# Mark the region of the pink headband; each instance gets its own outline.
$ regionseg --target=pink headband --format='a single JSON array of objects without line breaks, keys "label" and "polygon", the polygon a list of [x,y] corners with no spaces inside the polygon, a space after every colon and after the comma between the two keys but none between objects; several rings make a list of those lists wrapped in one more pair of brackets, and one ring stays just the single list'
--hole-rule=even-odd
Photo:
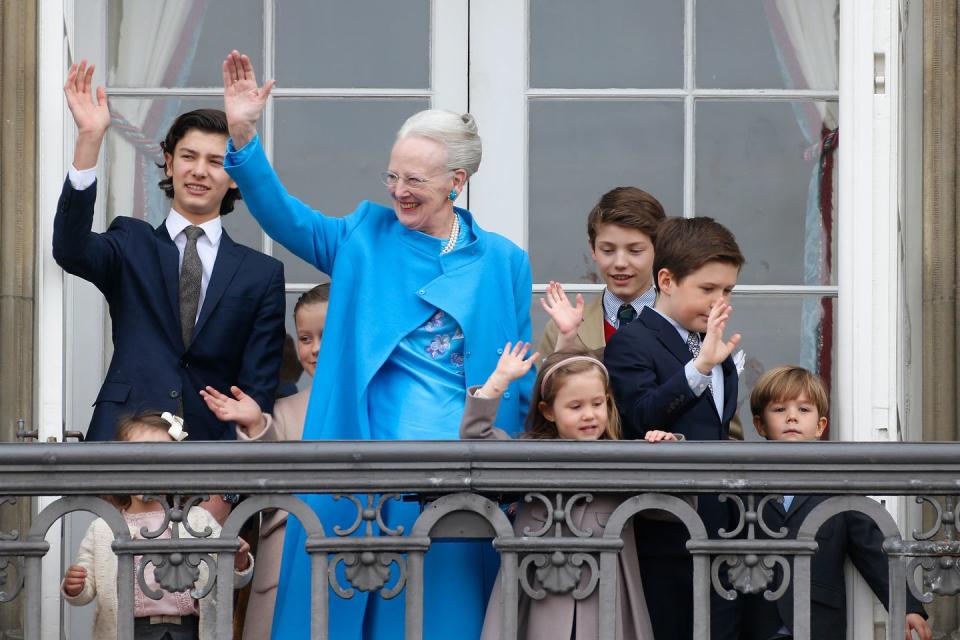
[{"label": "pink headband", "polygon": [[585,355],[579,355],[567,358],[549,367],[544,374],[541,383],[541,396],[545,395],[546,385],[549,379],[557,369],[570,363],[580,361],[587,361],[592,363],[599,367],[603,373],[609,384],[609,374],[605,366],[597,359],[591,356]]}]

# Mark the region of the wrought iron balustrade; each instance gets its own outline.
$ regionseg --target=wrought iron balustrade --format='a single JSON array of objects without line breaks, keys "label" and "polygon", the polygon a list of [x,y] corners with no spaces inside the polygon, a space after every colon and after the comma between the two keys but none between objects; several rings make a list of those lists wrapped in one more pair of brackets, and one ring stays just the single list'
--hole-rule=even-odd
[{"label": "wrought iron balustrade", "polygon": [[[421,638],[423,557],[432,540],[490,538],[500,554],[505,606],[504,637],[516,636],[516,602],[521,590],[534,599],[549,591],[581,598],[598,589],[601,603],[600,638],[613,640],[617,565],[621,529],[634,514],[651,509],[668,511],[685,523],[692,536],[688,546],[694,558],[695,638],[708,638],[710,589],[732,599],[741,591],[781,598],[792,580],[797,640],[809,639],[810,563],[819,526],[835,514],[852,509],[873,519],[884,534],[890,572],[890,619],[887,638],[903,638],[906,586],[922,601],[960,593],[960,507],[960,443],[782,443],[690,442],[651,445],[643,442],[437,441],[425,442],[161,443],[0,444],[0,503],[40,496],[62,496],[36,515],[29,530],[0,532],[0,603],[26,598],[25,638],[40,639],[41,564],[47,551],[46,532],[70,511],[89,511],[105,520],[114,533],[118,564],[119,639],[133,638],[133,594],[135,554],[151,561],[165,589],[194,589],[200,563],[216,578],[203,588],[217,590],[217,638],[232,638],[234,560],[242,524],[263,509],[282,509],[299,519],[307,533],[306,550],[312,554],[312,638],[327,638],[327,600],[362,590],[406,599],[406,638]],[[245,496],[227,520],[219,538],[191,530],[192,537],[132,539],[123,516],[101,495],[138,494],[169,496],[167,519],[180,523],[202,494],[237,493]],[[807,517],[795,539],[769,527],[761,516],[764,504],[783,495],[830,494]],[[914,496],[936,513],[932,527],[903,537],[886,509],[867,495]],[[740,515],[738,525],[718,538],[708,538],[702,521],[683,495],[724,495]],[[599,538],[578,529],[568,520],[572,505],[601,494],[616,494],[618,503]],[[296,494],[339,494],[357,510],[353,524],[322,522]],[[518,499],[544,503],[547,521],[541,529],[516,534],[500,503]],[[413,526],[405,530],[385,528],[380,514],[385,503],[398,496],[420,498],[425,506]],[[345,565],[348,584],[340,584],[337,563]],[[382,568],[393,565],[397,580],[386,579]],[[548,570],[560,566],[566,578]]]}]

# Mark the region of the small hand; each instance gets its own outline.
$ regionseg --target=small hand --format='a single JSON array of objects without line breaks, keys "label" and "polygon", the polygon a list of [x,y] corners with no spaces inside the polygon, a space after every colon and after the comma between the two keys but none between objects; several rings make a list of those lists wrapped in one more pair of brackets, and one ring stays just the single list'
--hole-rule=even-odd
[{"label": "small hand", "polygon": [[87,574],[87,569],[79,565],[71,565],[67,570],[64,579],[63,591],[70,597],[75,597],[81,593],[84,587]]},{"label": "small hand", "polygon": [[482,394],[489,398],[499,398],[511,383],[527,374],[539,356],[538,351],[527,357],[530,347],[529,343],[519,342],[514,345],[509,342],[503,347],[503,352],[493,373],[481,389]]},{"label": "small hand", "polygon": [[103,137],[110,124],[110,115],[106,100],[105,91],[101,85],[97,87],[95,95],[91,95],[92,78],[94,71],[94,65],[87,66],[87,62],[84,58],[79,64],[75,63],[71,65],[64,88],[66,100],[77,127],[79,136]]},{"label": "small hand", "polygon": [[723,336],[727,321],[733,308],[725,302],[719,302],[712,307],[708,317],[706,334],[701,344],[700,352],[694,362],[694,366],[704,375],[708,375],[714,366],[723,362],[735,349],[741,338],[739,333],[732,335],[729,341],[725,341]]},{"label": "small hand", "polygon": [[571,305],[569,298],[565,293],[560,283],[551,280],[545,293],[545,298],[541,297],[540,302],[542,307],[555,323],[561,335],[570,335],[575,333],[583,321],[584,301],[582,294],[576,294],[576,306]]},{"label": "small hand", "polygon": [[[199,392],[210,410],[221,421],[234,422],[247,431],[247,436],[254,437],[259,434],[259,430],[264,426],[264,419],[263,414],[257,402],[236,386],[232,386],[230,390],[234,397],[232,398],[222,393],[210,386],[207,386]],[[251,433],[256,429],[257,433]]]},{"label": "small hand", "polygon": [[239,572],[246,571],[250,565],[250,555],[249,557],[250,546],[243,538],[239,538],[240,543],[240,547],[235,556],[235,570]]},{"label": "small hand", "polygon": [[652,443],[664,441],[676,441],[677,439],[674,433],[660,430],[648,430],[644,436],[644,440]]},{"label": "small hand", "polygon": [[265,81],[263,87],[258,87],[253,67],[248,56],[233,50],[224,61],[222,70],[224,86],[224,100],[229,132],[237,148],[244,146],[256,134],[256,124],[263,111],[270,93],[275,84],[274,80]]},{"label": "small hand", "polygon": [[915,631],[920,640],[932,640],[932,631],[927,621],[921,615],[914,613],[908,613],[906,616],[906,640],[914,640],[911,631]]}]

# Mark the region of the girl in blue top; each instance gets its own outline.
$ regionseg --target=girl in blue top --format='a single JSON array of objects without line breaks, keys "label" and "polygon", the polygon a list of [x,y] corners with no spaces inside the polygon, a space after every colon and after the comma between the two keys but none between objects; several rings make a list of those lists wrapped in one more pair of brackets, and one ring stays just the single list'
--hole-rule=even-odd
[{"label": "girl in blue top", "polygon": [[[481,163],[481,142],[472,116],[431,109],[414,115],[401,127],[382,178],[394,203],[391,209],[366,200],[344,218],[331,217],[314,210],[287,193],[263,153],[255,128],[274,82],[258,86],[250,60],[234,50],[224,63],[225,106],[230,134],[224,167],[239,187],[252,214],[275,241],[332,277],[330,308],[304,428],[304,439],[457,439],[466,388],[483,383],[509,339],[530,340],[531,273],[526,253],[507,239],[481,229],[470,212],[453,204]],[[424,584],[424,639],[478,638],[485,604],[483,544],[434,543],[426,556]],[[273,638],[307,638],[309,628],[309,565],[303,529],[291,520],[287,534],[273,629]],[[403,597],[387,600],[357,591],[349,601],[330,595],[330,636],[333,640],[367,638],[378,640],[403,637]],[[514,382],[502,400],[496,422],[508,430],[519,431],[529,402],[532,374]],[[346,529],[358,516],[350,501],[308,496],[330,536],[335,523]],[[418,513],[416,505],[388,501],[385,513],[387,527],[402,525],[407,532]]]}]

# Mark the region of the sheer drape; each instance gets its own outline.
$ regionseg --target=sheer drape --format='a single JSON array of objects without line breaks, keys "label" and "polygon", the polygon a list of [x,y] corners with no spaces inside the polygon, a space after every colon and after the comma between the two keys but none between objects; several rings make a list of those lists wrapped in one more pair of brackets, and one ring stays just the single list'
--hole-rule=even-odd
[{"label": "sheer drape", "polygon": [[[764,6],[785,87],[789,89],[834,89],[838,87],[838,41],[839,29],[838,6],[836,0],[765,0]],[[834,214],[836,208],[835,180],[836,173],[835,160],[838,141],[838,105],[834,102],[794,101],[793,106],[798,125],[809,145],[804,154],[817,161],[809,179],[804,228],[804,285],[831,285]],[[833,299],[825,298],[821,300],[804,300],[801,321],[802,338],[799,364],[818,373],[829,387],[831,382],[833,337]]]},{"label": "sheer drape", "polygon": [[[193,59],[207,7],[207,0],[152,0],[148,2],[111,3],[108,18],[116,26],[117,42],[109,54],[108,86],[180,87],[184,84]],[[107,155],[110,163],[127,171],[127,166],[133,169],[132,180],[113,180],[110,185],[112,210],[118,213],[147,217],[151,223],[159,223],[169,209],[169,202],[155,184],[163,177],[155,164],[163,160],[158,141],[180,109],[177,100],[141,98],[135,101],[123,99],[123,108],[111,107],[113,132],[119,135],[108,138]],[[145,31],[141,25],[152,25],[156,27]]]}]

